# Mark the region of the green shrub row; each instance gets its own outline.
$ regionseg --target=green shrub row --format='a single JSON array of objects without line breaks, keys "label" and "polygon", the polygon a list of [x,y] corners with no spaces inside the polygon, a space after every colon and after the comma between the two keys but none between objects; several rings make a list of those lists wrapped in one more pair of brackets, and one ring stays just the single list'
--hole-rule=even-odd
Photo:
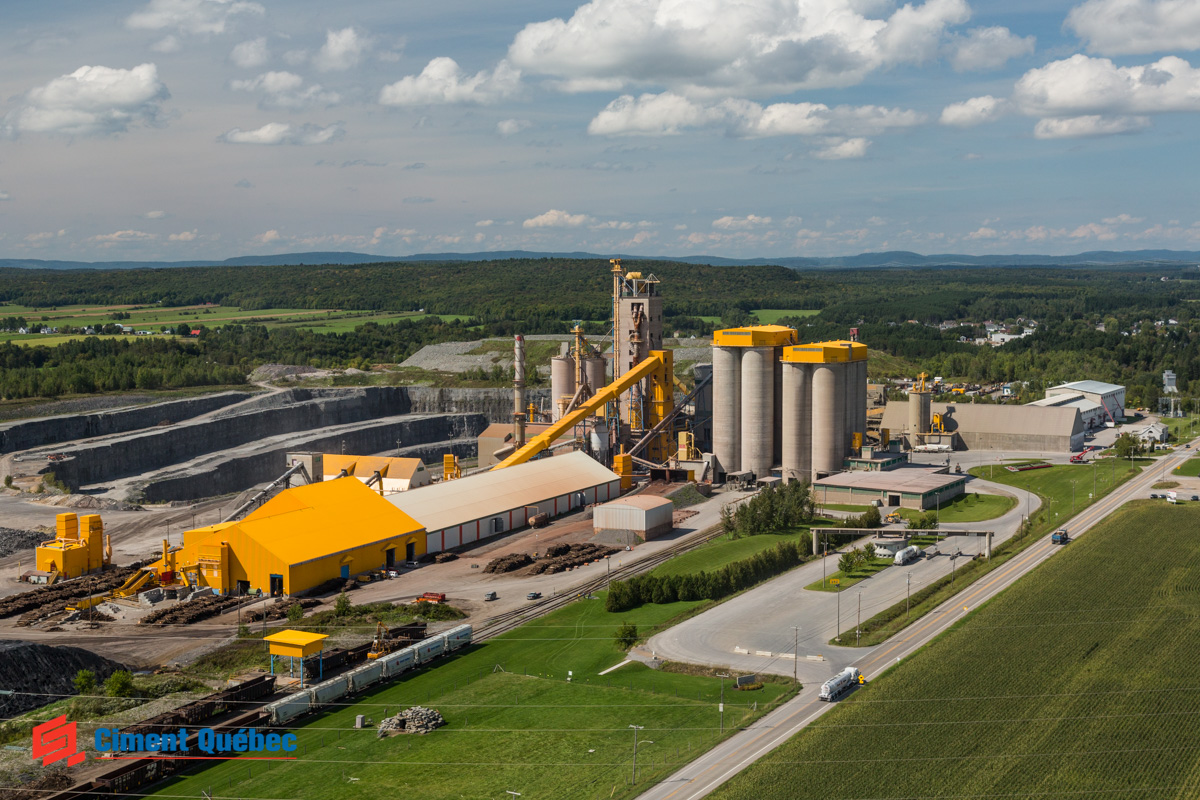
[{"label": "green shrub row", "polygon": [[742,560],[734,562],[712,572],[703,571],[693,574],[658,576],[652,573],[634,577],[627,581],[615,581],[610,585],[606,603],[606,611],[619,612],[631,609],[646,603],[664,604],[679,601],[718,600],[782,573],[812,558],[797,542],[787,541]]}]

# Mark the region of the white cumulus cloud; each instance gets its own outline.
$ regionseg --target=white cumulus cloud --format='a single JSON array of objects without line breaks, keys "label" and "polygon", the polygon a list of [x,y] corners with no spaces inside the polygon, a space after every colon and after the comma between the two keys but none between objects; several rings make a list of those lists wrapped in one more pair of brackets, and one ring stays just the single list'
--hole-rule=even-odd
[{"label": "white cumulus cloud", "polygon": [[1045,139],[1081,138],[1133,133],[1146,129],[1151,125],[1149,118],[1142,116],[1130,116],[1108,117],[1097,115],[1087,115],[1070,118],[1047,118],[1039,120],[1034,129],[1035,138]]},{"label": "white cumulus cloud", "polygon": [[1119,67],[1108,59],[1077,54],[1026,72],[1016,83],[1011,97],[1006,100],[985,96],[950,105],[942,112],[942,123],[965,126],[991,120],[1008,110],[1039,119],[1034,132],[1037,138],[1048,139],[1111,135],[1136,132],[1151,126],[1149,114],[1200,111],[1200,71],[1182,58],[1170,55],[1150,64]]},{"label": "white cumulus cloud", "polygon": [[870,141],[862,136],[843,140],[836,140],[831,142],[825,147],[812,154],[818,158],[829,160],[837,160],[859,158],[865,157]]},{"label": "white cumulus cloud", "polygon": [[165,85],[159,80],[156,65],[147,62],[131,69],[112,68],[101,66],[85,66],[68,75],[64,75],[28,92],[24,99],[25,104],[13,110],[5,117],[5,127],[11,135],[26,132],[55,133],[74,135],[110,135],[124,132],[133,126],[158,124],[162,115],[161,105],[170,95]]},{"label": "white cumulus cloud", "polygon": [[1090,51],[1108,55],[1142,54],[1180,50],[1187,51],[1200,49],[1200,5],[1193,0],[1088,0],[1069,11],[1065,25],[1085,41]]},{"label": "white cumulus cloud", "polygon": [[571,228],[583,226],[592,220],[586,214],[571,214],[565,211],[553,209],[524,221],[521,226],[528,229],[545,228]]},{"label": "white cumulus cloud", "polygon": [[156,235],[136,230],[123,230],[107,234],[97,235],[90,238],[90,241],[97,242],[100,246],[107,247],[123,244],[137,243],[150,241],[155,239]]},{"label": "white cumulus cloud", "polygon": [[1002,114],[1005,106],[1004,101],[989,95],[985,95],[950,105],[943,109],[940,119],[941,124],[962,127],[973,126],[996,119]]},{"label": "white cumulus cloud", "polygon": [[190,242],[195,240],[198,235],[198,230],[194,229],[191,231],[185,231],[169,235],[167,240],[174,242]]},{"label": "white cumulus cloud", "polygon": [[232,129],[219,137],[220,141],[233,144],[282,145],[309,145],[322,144],[338,140],[344,132],[340,124],[336,123],[326,127],[311,125],[295,125],[288,123],[269,123],[253,130]]},{"label": "white cumulus cloud", "polygon": [[243,68],[253,68],[262,66],[269,60],[270,54],[265,37],[260,37],[242,42],[235,46],[230,53],[230,60],[237,66]]},{"label": "white cumulus cloud", "polygon": [[296,74],[284,71],[271,71],[246,80],[235,80],[231,82],[231,88],[239,91],[258,92],[262,94],[261,106],[265,108],[278,109],[297,109],[318,106],[328,107],[337,104],[341,97],[335,92],[325,90],[317,83],[304,88],[304,79]]},{"label": "white cumulus cloud", "polygon": [[811,103],[779,103],[763,106],[750,100],[728,99],[712,103],[690,99],[671,92],[658,94],[624,95],[614,100],[590,122],[588,132],[594,135],[673,135],[684,129],[719,127],[734,136],[750,138],[791,135],[795,136],[877,134],[892,128],[907,128],[926,122],[926,116],[915,111],[874,106],[829,106]]},{"label": "white cumulus cloud", "polygon": [[965,36],[954,36],[951,41],[950,63],[956,71],[981,71],[998,69],[1010,60],[1032,54],[1035,48],[1035,36],[1019,37],[1003,26],[970,29]]},{"label": "white cumulus cloud", "polygon": [[313,64],[319,71],[344,71],[356,66],[365,52],[370,49],[370,39],[352,27],[348,27],[338,31],[328,30],[325,43],[313,58]]},{"label": "white cumulus cloud", "polygon": [[11,199],[11,195],[7,192],[3,191],[0,191],[0,201],[7,201]]},{"label": "white cumulus cloud", "polygon": [[379,102],[384,105],[398,106],[461,103],[491,103],[515,93],[520,86],[520,72],[503,60],[494,70],[481,71],[472,76],[465,74],[452,58],[439,57],[431,60],[419,75],[408,76],[382,89]]},{"label": "white cumulus cloud", "polygon": [[763,227],[771,224],[772,220],[771,216],[760,216],[752,214],[742,217],[725,216],[717,219],[712,222],[712,227],[721,230],[749,230],[755,228]]},{"label": "white cumulus cloud", "polygon": [[936,56],[948,27],[966,22],[971,12],[965,0],[927,0],[922,4],[909,3],[889,12],[890,3],[837,0],[804,3],[779,0],[741,0],[733,10],[728,4],[710,0],[592,0],[579,6],[568,20],[559,18],[529,24],[516,36],[509,49],[508,60],[527,73],[551,76],[567,91],[620,90],[625,87],[664,86],[684,94],[770,95],[810,88],[854,85],[873,71],[904,63],[920,63]]},{"label": "white cumulus cloud", "polygon": [[271,229],[255,236],[254,241],[259,244],[269,244],[278,241],[282,238],[279,232],[275,229]]},{"label": "white cumulus cloud", "polygon": [[260,16],[266,13],[262,4],[240,0],[151,0],[144,8],[130,15],[126,20],[126,26],[131,29],[151,30],[172,29],[191,34],[219,34],[224,32],[232,17],[240,15]]},{"label": "white cumulus cloud", "polygon": [[177,52],[182,49],[182,45],[179,40],[175,35],[168,35],[151,45],[150,49],[155,52],[168,54]]}]

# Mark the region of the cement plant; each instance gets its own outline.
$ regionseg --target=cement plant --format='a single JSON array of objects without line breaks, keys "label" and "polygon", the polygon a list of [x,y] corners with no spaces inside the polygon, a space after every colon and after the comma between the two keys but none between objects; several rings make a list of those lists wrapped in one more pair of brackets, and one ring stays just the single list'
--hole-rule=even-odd
[{"label": "cement plant", "polygon": [[[648,270],[612,259],[607,321],[564,325],[561,331],[425,346],[405,361],[413,367],[486,356],[512,388],[294,385],[312,369],[275,365],[236,390],[0,423],[0,645],[0,694],[11,796],[56,800],[121,797],[338,797],[377,786],[418,796],[682,798],[752,796],[778,748],[820,715],[885,696],[922,663],[922,648],[1048,560],[1087,552],[1089,531],[1131,500],[1196,531],[1200,480],[1191,452],[1194,420],[1167,370],[1156,409],[1127,407],[1127,388],[1084,373],[1059,375],[1038,398],[1017,402],[1022,376],[991,384],[891,371],[863,327],[845,326],[839,338],[814,340],[796,319],[715,328],[710,338],[672,334],[663,317],[674,287]],[[51,768],[30,760],[29,730],[60,713],[78,721],[79,764]],[[241,761],[229,735],[253,728],[298,746],[288,763]],[[526,750],[581,764],[571,777],[510,766]],[[437,765],[468,763],[491,731],[495,768]],[[192,761],[184,752],[208,752],[216,764]]]}]

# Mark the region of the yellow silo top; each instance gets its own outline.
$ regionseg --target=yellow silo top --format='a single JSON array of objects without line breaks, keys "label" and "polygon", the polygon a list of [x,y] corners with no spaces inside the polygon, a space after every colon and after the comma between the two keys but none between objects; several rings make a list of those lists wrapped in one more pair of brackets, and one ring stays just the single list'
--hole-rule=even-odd
[{"label": "yellow silo top", "polygon": [[796,343],[797,335],[795,329],[786,326],[772,325],[762,325],[727,329],[715,331],[713,342],[714,346],[728,347],[754,347],[784,346]]}]

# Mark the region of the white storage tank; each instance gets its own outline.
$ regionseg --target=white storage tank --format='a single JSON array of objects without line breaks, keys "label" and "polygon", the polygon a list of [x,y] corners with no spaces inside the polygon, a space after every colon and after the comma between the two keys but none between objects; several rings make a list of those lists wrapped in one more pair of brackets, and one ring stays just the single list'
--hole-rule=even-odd
[{"label": "white storage tank", "polygon": [[632,544],[636,541],[647,541],[668,534],[673,528],[673,504],[669,499],[655,496],[632,496],[607,503],[594,508],[594,532],[612,541],[628,540],[626,544]]},{"label": "white storage tank", "polygon": [[591,357],[584,359],[583,366],[585,377],[593,395],[609,384],[607,377],[607,360],[602,357]]},{"label": "white storage tank", "polygon": [[557,356],[551,359],[551,393],[552,419],[557,420],[562,416],[560,403],[564,397],[569,399],[574,396],[576,390],[575,379],[575,364],[573,356],[567,355],[565,356]]}]

